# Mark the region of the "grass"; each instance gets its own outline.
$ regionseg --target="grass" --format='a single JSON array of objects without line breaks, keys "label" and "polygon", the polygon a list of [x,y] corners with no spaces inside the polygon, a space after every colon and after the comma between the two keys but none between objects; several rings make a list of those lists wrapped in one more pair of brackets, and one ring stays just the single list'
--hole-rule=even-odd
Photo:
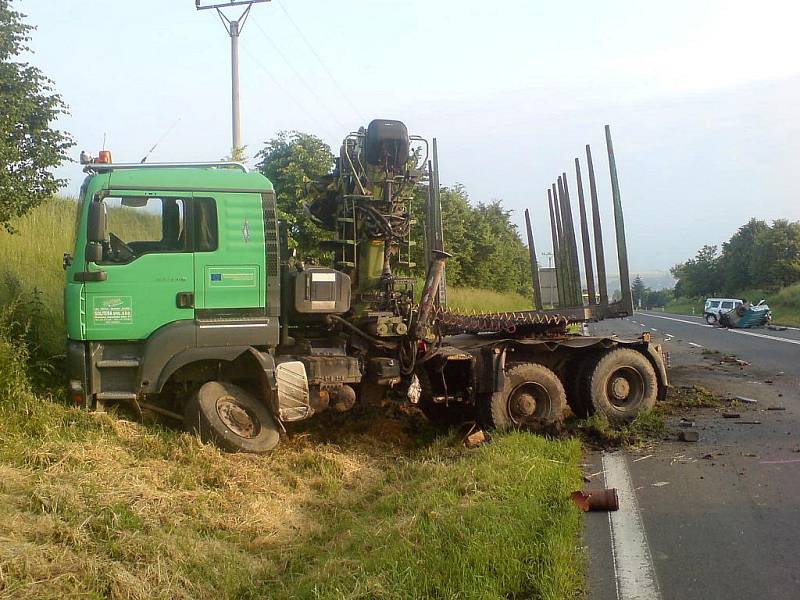
[{"label": "grass", "polygon": [[[577,548],[581,517],[567,495],[582,485],[578,465],[581,451],[578,441],[552,441],[525,432],[496,436],[492,443],[471,451],[463,448],[456,436],[433,435],[414,419],[400,421],[377,415],[355,422],[318,423],[299,430],[274,453],[266,457],[226,454],[183,433],[68,408],[32,394],[22,380],[13,380],[21,367],[0,362],[5,387],[0,422],[0,597],[25,599],[62,597],[115,598],[576,598],[582,587],[582,560]],[[10,346],[2,346],[0,354],[8,362]]]},{"label": "grass", "polygon": [[41,205],[13,223],[17,233],[12,234],[0,229],[0,305],[9,306],[20,296],[26,305],[33,303],[35,298],[37,318],[35,324],[42,351],[52,355],[63,352],[64,323],[63,318],[63,283],[62,256],[64,252],[72,252],[77,204],[72,199],[58,198]]},{"label": "grass", "polygon": [[[15,223],[18,234],[0,233],[0,549],[0,598],[276,598],[459,598],[574,598],[583,592],[583,558],[579,549],[581,516],[568,494],[581,487],[581,446],[577,440],[553,440],[525,432],[494,436],[493,443],[467,451],[456,434],[432,430],[421,417],[382,409],[358,415],[325,414],[295,427],[274,453],[263,457],[224,453],[178,430],[126,420],[123,415],[93,414],[64,406],[47,393],[53,356],[62,350],[60,253],[70,250],[75,204],[56,199]],[[482,310],[513,310],[520,306],[504,303],[503,295],[467,290],[456,303]]]},{"label": "grass", "polygon": [[453,310],[488,312],[532,310],[532,302],[531,298],[512,292],[498,292],[490,290],[470,288],[448,287],[447,291],[448,299],[448,307]]},{"label": "grass", "polygon": [[[800,326],[800,283],[779,289],[775,293],[762,290],[746,290],[730,296],[736,298],[745,298],[753,302],[757,302],[765,298],[772,312],[774,324],[793,326]],[[666,305],[665,311],[680,314],[692,314],[702,316],[705,298],[676,298]]]}]

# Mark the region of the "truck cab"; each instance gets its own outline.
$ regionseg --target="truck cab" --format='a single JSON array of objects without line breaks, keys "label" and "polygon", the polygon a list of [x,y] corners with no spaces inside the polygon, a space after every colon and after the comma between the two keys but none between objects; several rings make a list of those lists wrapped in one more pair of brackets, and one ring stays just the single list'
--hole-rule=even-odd
[{"label": "truck cab", "polygon": [[210,364],[215,360],[233,361],[252,348],[266,350],[278,344],[280,295],[278,237],[274,189],[269,180],[236,164],[118,165],[92,164],[81,190],[74,253],[66,258],[65,306],[70,401],[88,408],[102,409],[108,402],[131,401],[162,392],[173,374],[189,364]]}]

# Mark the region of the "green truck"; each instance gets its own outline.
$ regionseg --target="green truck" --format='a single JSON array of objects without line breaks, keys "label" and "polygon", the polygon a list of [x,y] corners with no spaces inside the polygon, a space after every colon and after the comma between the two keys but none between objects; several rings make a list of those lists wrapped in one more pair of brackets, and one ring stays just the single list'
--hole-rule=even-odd
[{"label": "green truck", "polygon": [[445,260],[440,231],[426,223],[427,274],[419,303],[414,292],[410,205],[420,188],[427,189],[426,215],[437,215],[438,177],[425,140],[409,135],[400,121],[378,120],[346,137],[332,174],[307,185],[307,214],[330,235],[319,243],[331,259],[328,265],[306,265],[289,251],[286,228],[278,221],[274,188],[268,179],[238,163],[113,164],[108,153],[87,161],[75,228],[75,249],[64,257],[69,402],[96,411],[121,403],[183,421],[187,428],[231,451],[265,452],[277,445],[286,425],[328,409],[344,411],[392,391],[395,397],[416,403],[429,418],[444,423],[473,419],[488,427],[502,428],[561,421],[567,402],[578,415],[602,410],[613,421],[627,421],[664,395],[668,383],[664,357],[647,336],[631,340],[567,333],[568,324],[630,314],[626,303],[596,303],[502,314],[462,315],[445,309],[440,292]]}]

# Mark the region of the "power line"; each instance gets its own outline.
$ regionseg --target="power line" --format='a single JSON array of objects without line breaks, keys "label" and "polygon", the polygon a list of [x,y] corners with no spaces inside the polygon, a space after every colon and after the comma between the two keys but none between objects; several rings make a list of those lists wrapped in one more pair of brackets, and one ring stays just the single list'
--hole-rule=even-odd
[{"label": "power line", "polygon": [[284,6],[279,0],[274,0],[283,12],[300,37],[322,67],[337,89],[342,96],[358,116],[362,122],[366,122],[366,119],[358,108],[351,100],[339,84],[326,64],[310,43],[299,26],[295,22]]},{"label": "power line", "polygon": [[318,93],[306,80],[302,75],[293,65],[277,44],[272,40],[257,20],[251,19],[264,37],[269,43],[273,49],[294,74],[307,90],[317,101],[333,118],[341,129],[345,129],[344,123],[337,117],[335,113],[328,105]]},{"label": "power line", "polygon": [[267,75],[274,85],[277,88],[287,96],[314,124],[330,138],[334,140],[336,136],[321,122],[290,92],[282,85],[279,81],[254,54],[250,51],[246,45],[243,45],[245,52],[254,63]]}]

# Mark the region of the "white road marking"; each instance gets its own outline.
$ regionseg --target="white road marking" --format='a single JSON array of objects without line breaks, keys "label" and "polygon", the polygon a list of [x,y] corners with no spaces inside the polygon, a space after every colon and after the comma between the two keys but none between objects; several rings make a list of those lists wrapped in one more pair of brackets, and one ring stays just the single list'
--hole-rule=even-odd
[{"label": "white road marking", "polygon": [[764,334],[757,333],[735,329],[728,329],[729,332],[743,335],[747,335],[776,341],[800,345],[800,340],[795,340],[784,338],[777,337]]},{"label": "white road marking", "polygon": [[651,554],[624,453],[620,452],[609,453],[603,452],[602,458],[606,487],[617,489],[620,511],[609,512],[609,522],[612,544],[612,555],[617,585],[618,600],[659,600],[661,596],[657,583]]},{"label": "white road marking", "polygon": [[686,342],[690,345],[698,348],[702,348],[705,347],[701,345],[693,342]]},{"label": "white road marking", "polygon": [[713,326],[704,323],[700,323],[693,321],[689,321],[684,319],[680,319],[671,317],[667,317],[659,315],[651,315],[649,314],[645,316],[684,323],[707,328],[713,328]]},{"label": "white road marking", "polygon": [[655,328],[653,328],[651,327],[650,330],[656,332],[659,330]]}]

